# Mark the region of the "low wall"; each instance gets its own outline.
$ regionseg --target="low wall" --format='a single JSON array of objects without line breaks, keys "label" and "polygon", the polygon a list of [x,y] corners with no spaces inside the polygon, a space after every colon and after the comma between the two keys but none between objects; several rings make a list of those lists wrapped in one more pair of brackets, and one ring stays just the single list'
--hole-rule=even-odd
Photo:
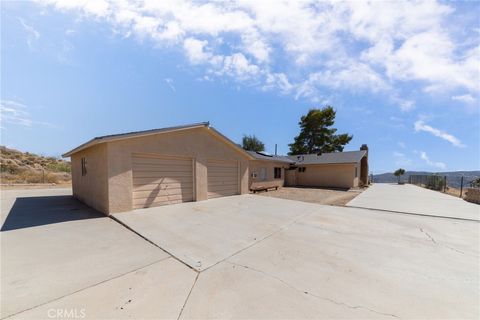
[{"label": "low wall", "polygon": [[478,188],[466,188],[465,197],[464,199],[467,201],[472,202],[478,204],[480,204],[480,189]]}]

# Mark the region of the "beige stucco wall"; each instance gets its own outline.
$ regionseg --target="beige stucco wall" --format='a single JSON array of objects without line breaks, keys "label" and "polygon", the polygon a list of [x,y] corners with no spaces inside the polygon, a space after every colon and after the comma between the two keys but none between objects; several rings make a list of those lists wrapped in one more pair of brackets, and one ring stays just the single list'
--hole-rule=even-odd
[{"label": "beige stucco wall", "polygon": [[[71,159],[72,171],[72,180],[73,196],[97,210],[101,212],[108,212],[108,184],[107,155],[107,146],[102,144],[81,151],[72,155]],[[87,162],[87,174],[82,177],[81,158],[85,157]]]},{"label": "beige stucco wall", "polygon": [[[288,164],[281,162],[270,161],[262,160],[250,160],[249,163],[249,186],[254,187],[260,184],[268,184],[269,187],[283,187],[285,179],[285,168],[289,166]],[[282,168],[281,179],[274,179],[274,167],[278,167]],[[261,168],[265,168],[266,172],[266,180],[261,180],[260,173]],[[254,178],[250,175],[255,172],[258,177]]]},{"label": "beige stucco wall", "polygon": [[306,168],[305,172],[299,172],[297,168],[296,177],[297,185],[302,186],[336,187],[341,188],[349,188],[358,186],[358,177],[355,178],[355,164],[331,164],[327,165],[304,165]]},{"label": "beige stucco wall", "polygon": [[228,145],[214,133],[203,127],[187,130],[160,134],[108,142],[108,168],[109,184],[108,193],[110,213],[132,210],[132,170],[131,157],[132,153],[153,153],[174,156],[185,156],[194,158],[195,200],[207,200],[207,159],[234,160],[239,161],[240,171],[240,193],[248,193],[248,159],[245,154]]}]

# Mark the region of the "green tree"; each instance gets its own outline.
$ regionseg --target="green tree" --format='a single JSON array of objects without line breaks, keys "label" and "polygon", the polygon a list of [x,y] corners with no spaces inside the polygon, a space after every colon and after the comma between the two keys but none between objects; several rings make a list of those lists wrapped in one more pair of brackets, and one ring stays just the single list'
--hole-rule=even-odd
[{"label": "green tree", "polygon": [[259,140],[256,136],[252,135],[244,135],[242,139],[242,148],[249,151],[253,151],[260,152],[265,150],[265,146],[264,143]]},{"label": "green tree", "polygon": [[300,134],[294,138],[294,142],[289,144],[290,150],[289,155],[307,154],[316,153],[343,151],[345,145],[349,143],[354,136],[347,134],[336,134],[337,129],[333,128],[336,112],[331,106],[326,106],[325,108],[319,109],[311,109],[307,114],[302,116],[299,123],[300,129]]},{"label": "green tree", "polygon": [[398,180],[398,184],[400,184],[401,180],[400,182],[400,177],[405,174],[405,170],[401,168],[399,169],[397,169],[394,173],[394,174],[397,178]]}]

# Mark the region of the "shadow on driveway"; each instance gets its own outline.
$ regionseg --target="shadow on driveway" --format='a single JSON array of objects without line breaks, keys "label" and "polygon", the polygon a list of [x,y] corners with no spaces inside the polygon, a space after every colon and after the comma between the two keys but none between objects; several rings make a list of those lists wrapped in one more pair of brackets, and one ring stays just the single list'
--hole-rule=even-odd
[{"label": "shadow on driveway", "polygon": [[65,195],[63,196],[22,197],[17,198],[6,219],[0,230],[1,232],[44,225],[70,221],[105,217],[104,215],[85,205],[71,196]]}]

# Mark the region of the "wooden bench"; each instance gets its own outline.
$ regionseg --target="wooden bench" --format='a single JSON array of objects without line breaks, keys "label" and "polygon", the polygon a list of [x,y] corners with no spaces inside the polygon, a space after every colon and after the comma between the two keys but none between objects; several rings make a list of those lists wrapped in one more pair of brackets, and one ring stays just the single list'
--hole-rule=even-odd
[{"label": "wooden bench", "polygon": [[250,190],[254,192],[252,193],[255,193],[259,191],[264,191],[268,192],[268,190],[273,189],[278,190],[279,186],[277,183],[273,182],[270,183],[266,182],[258,182],[256,183],[252,183],[251,187],[250,185]]}]

